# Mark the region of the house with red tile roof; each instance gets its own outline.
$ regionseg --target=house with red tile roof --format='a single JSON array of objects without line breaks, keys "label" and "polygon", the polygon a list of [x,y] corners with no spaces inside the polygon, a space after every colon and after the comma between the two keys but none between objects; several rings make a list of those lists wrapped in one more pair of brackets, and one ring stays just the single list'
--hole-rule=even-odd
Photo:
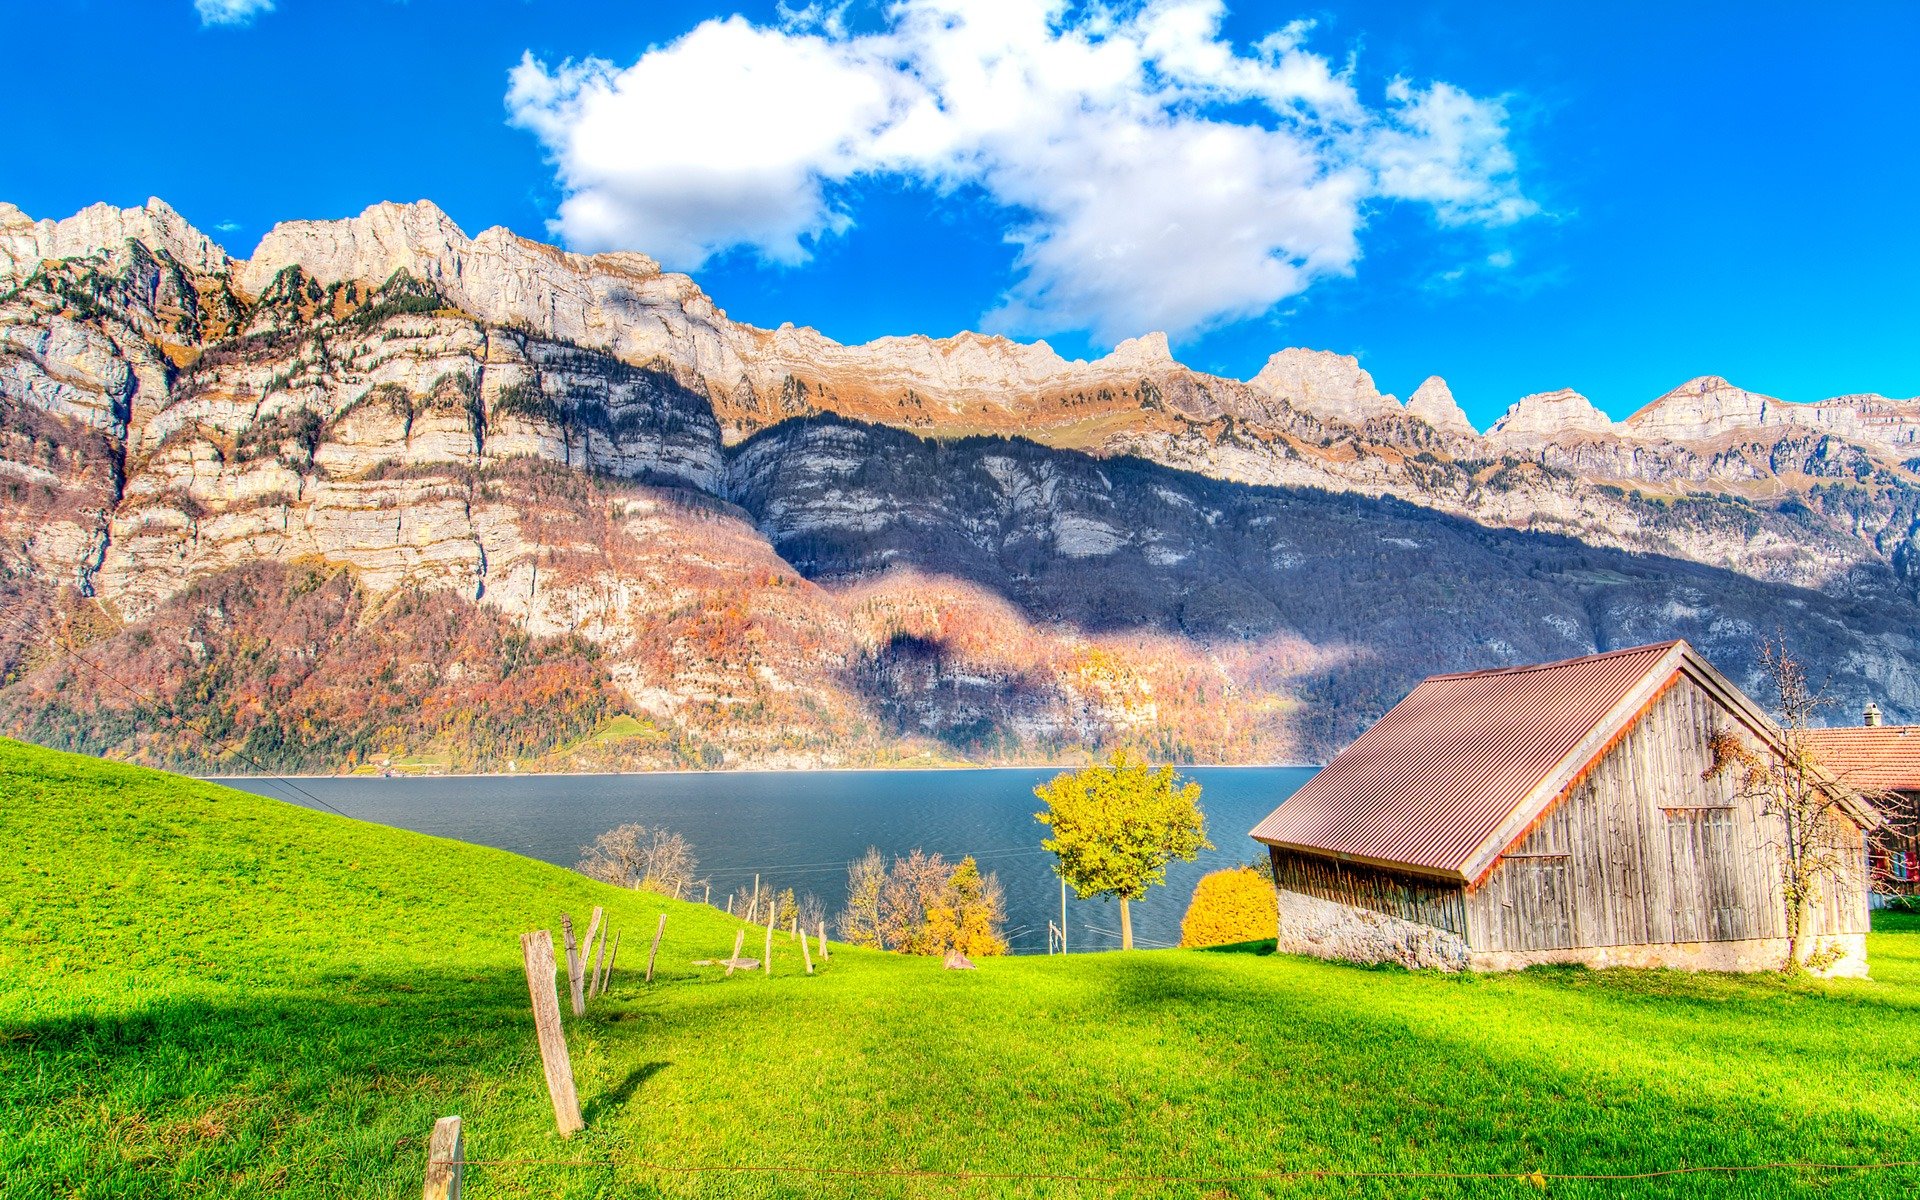
[{"label": "house with red tile roof", "polygon": [[1920,725],[1883,725],[1877,705],[1869,704],[1864,713],[1864,725],[1807,730],[1806,737],[1814,757],[1846,785],[1878,797],[1894,818],[1883,824],[1869,839],[1869,860],[1872,891],[1879,896],[1920,896],[1920,802]]},{"label": "house with red tile roof", "polygon": [[[1429,677],[1251,831],[1267,848],[1279,897],[1279,948],[1324,957],[1458,969],[1509,969],[1550,962],[1735,970],[1776,969],[1788,947],[1774,851],[1775,823],[1728,773],[1714,773],[1714,738],[1729,733],[1757,753],[1789,754],[1783,733],[1759,707],[1682,640],[1545,664]],[[1801,948],[1828,961],[1828,974],[1864,975],[1867,928],[1866,834],[1879,820],[1870,803],[1836,785],[1833,834],[1849,851],[1845,870],[1821,889]]]}]

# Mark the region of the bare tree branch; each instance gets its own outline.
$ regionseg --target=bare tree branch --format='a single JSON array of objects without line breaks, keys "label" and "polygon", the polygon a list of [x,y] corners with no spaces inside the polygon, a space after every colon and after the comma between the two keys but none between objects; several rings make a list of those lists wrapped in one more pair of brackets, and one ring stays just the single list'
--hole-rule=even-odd
[{"label": "bare tree branch", "polygon": [[1803,666],[1789,651],[1782,637],[1762,642],[1761,658],[1780,735],[1780,748],[1755,748],[1750,741],[1728,728],[1717,731],[1708,739],[1712,762],[1706,777],[1733,776],[1738,797],[1756,803],[1771,825],[1768,843],[1773,850],[1788,942],[1783,971],[1799,969],[1810,910],[1826,890],[1847,887],[1849,861],[1855,849],[1846,834],[1853,823],[1844,810],[1853,792],[1820,759],[1809,734],[1816,714],[1827,704],[1824,695],[1810,686]]}]

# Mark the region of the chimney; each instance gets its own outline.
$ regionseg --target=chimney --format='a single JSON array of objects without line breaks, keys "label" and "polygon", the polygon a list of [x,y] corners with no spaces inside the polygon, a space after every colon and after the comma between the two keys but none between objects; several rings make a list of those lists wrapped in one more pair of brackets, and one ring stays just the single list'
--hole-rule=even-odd
[{"label": "chimney", "polygon": [[1864,707],[1862,714],[1863,724],[1868,727],[1879,727],[1882,723],[1882,715],[1879,707],[1874,701],[1868,701]]}]

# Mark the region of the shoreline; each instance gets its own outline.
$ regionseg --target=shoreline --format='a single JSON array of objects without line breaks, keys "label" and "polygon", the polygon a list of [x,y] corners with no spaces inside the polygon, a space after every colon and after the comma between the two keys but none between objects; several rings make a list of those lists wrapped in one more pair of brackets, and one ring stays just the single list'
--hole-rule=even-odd
[{"label": "shoreline", "polygon": [[[830,774],[909,774],[913,773],[1066,770],[1097,764],[1061,763],[1020,765],[912,767],[830,767],[707,769],[676,768],[646,771],[490,772],[372,774],[368,773],[292,774],[233,774],[192,776],[208,782],[259,780],[304,781],[351,780],[392,781],[439,779],[503,779],[659,777]],[[1318,769],[1325,764],[1295,763],[1236,763],[1228,764],[1176,764],[1175,770],[1223,770]]]}]

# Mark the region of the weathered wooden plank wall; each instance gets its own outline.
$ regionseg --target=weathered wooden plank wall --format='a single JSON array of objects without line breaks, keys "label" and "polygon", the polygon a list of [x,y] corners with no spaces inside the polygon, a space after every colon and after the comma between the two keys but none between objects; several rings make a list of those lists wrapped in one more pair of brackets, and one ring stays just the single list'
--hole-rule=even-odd
[{"label": "weathered wooden plank wall", "polygon": [[[1784,937],[1784,922],[1773,847],[1774,824],[1753,801],[1739,799],[1731,776],[1708,780],[1710,738],[1733,721],[1706,692],[1683,676],[1490,874],[1466,893],[1467,937],[1474,950],[1524,950]],[[1828,889],[1809,921],[1813,934],[1865,931],[1861,876],[1855,871],[1844,886]]]},{"label": "weathered wooden plank wall", "polygon": [[1270,847],[1277,887],[1466,935],[1466,919],[1461,886],[1319,857]]}]

